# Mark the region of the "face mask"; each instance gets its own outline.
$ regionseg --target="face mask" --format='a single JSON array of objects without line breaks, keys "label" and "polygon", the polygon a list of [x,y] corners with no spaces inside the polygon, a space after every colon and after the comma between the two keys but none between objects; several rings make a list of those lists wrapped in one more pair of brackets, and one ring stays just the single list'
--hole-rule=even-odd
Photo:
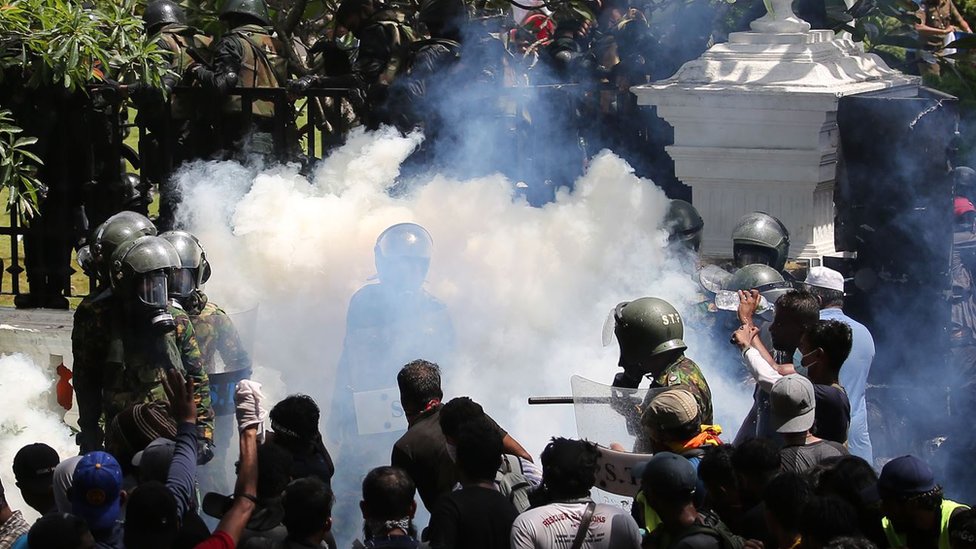
[{"label": "face mask", "polygon": [[805,377],[809,377],[809,369],[818,362],[814,361],[811,363],[806,365],[802,364],[804,359],[814,353],[816,349],[807,354],[803,354],[797,349],[794,354],[794,367],[797,372]]},{"label": "face mask", "polygon": [[155,271],[142,275],[136,282],[136,297],[140,306],[140,316],[144,317],[155,333],[164,334],[175,330],[176,326],[175,319],[168,311],[167,275],[162,271]]}]

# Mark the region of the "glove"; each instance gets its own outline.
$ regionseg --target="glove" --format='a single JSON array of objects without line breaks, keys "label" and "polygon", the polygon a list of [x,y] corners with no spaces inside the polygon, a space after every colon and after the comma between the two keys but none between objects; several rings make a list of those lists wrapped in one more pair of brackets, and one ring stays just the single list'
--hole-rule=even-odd
[{"label": "glove", "polygon": [[264,397],[261,391],[261,384],[250,380],[243,380],[237,383],[234,398],[236,409],[236,414],[239,430],[243,431],[249,427],[257,425],[258,429],[258,437],[259,441],[263,440],[265,432],[264,421],[266,413],[262,408],[261,403]]},{"label": "glove", "polygon": [[202,70],[204,70],[204,66],[198,63],[189,66],[186,70],[184,74],[184,78],[188,84],[199,79],[199,75]]},{"label": "glove", "polygon": [[304,94],[308,89],[314,85],[317,79],[315,75],[307,75],[296,79],[290,80],[287,84],[288,91],[297,94]]}]

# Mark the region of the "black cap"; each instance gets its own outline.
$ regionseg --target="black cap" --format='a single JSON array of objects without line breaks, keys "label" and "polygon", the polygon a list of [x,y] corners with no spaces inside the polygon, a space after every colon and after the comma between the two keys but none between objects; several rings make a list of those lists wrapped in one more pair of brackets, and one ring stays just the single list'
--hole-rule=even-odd
[{"label": "black cap", "polygon": [[33,490],[42,490],[52,485],[54,470],[60,462],[60,458],[57,452],[51,447],[42,443],[34,443],[25,446],[18,451],[13,460],[13,470],[17,483],[22,489]]},{"label": "black cap", "polygon": [[697,476],[695,468],[685,457],[669,452],[661,452],[654,455],[643,467],[641,478],[641,486],[645,493],[654,493],[664,497],[690,495],[695,492],[697,485]]},{"label": "black cap", "polygon": [[929,466],[922,460],[914,456],[908,455],[891,460],[884,466],[878,481],[878,493],[883,498],[895,497],[893,498],[907,497],[932,491],[937,487],[933,473]]}]

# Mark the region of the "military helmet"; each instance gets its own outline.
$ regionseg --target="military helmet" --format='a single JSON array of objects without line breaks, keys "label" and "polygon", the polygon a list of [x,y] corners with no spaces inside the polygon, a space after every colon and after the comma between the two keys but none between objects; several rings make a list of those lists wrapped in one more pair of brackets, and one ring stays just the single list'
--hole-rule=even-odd
[{"label": "military helmet", "polygon": [[651,297],[646,297],[618,304],[614,311],[615,326],[614,330],[621,352],[621,365],[638,363],[647,358],[671,351],[684,351],[687,347],[683,340],[683,321],[676,309],[669,303],[662,299]]},{"label": "military helmet", "polygon": [[151,0],[147,5],[142,16],[146,31],[150,33],[156,33],[164,26],[168,24],[175,24],[184,25],[186,22],[186,17],[184,11],[177,3],[170,0]]},{"label": "military helmet", "polygon": [[142,236],[153,236],[157,235],[157,229],[148,218],[135,212],[127,211],[122,211],[110,217],[96,229],[91,242],[90,249],[95,268],[101,276],[108,276],[110,263],[115,250],[124,243]]},{"label": "military helmet", "polygon": [[437,26],[452,23],[459,23],[467,14],[465,5],[462,0],[422,0],[417,14],[418,20],[428,25],[433,25]]},{"label": "military helmet", "polygon": [[222,19],[235,15],[252,17],[260,21],[263,25],[267,26],[271,25],[271,21],[267,6],[264,0],[225,0],[219,14]]},{"label": "military helmet", "polygon": [[736,271],[725,289],[733,291],[742,290],[746,291],[756,289],[772,304],[781,296],[793,289],[792,284],[786,281],[780,272],[765,264],[752,264],[741,268]]},{"label": "military helmet", "polygon": [[752,212],[741,217],[732,232],[733,250],[736,265],[742,267],[754,263],[766,263],[781,272],[784,268],[789,252],[789,232],[783,223],[775,217],[763,212]]},{"label": "military helmet", "polygon": [[197,238],[189,232],[178,230],[163,233],[158,235],[172,244],[177,251],[180,259],[181,267],[175,270],[170,279],[169,288],[170,293],[178,296],[184,297],[204,284],[209,278],[211,274],[211,268],[204,249]]},{"label": "military helmet", "polygon": [[175,247],[165,239],[155,236],[143,236],[121,245],[113,254],[110,269],[112,290],[123,290],[119,293],[126,294],[130,290],[146,305],[165,306],[168,299],[167,278],[170,271],[181,267],[179,255]]},{"label": "military helmet", "polygon": [[669,208],[664,221],[664,227],[669,231],[669,242],[679,242],[691,249],[697,251],[700,247],[704,222],[699,213],[692,204],[682,200],[675,199],[670,201]]},{"label": "military helmet", "polygon": [[419,287],[426,277],[432,252],[433,241],[428,231],[420,225],[413,223],[400,223],[387,228],[378,238],[374,247],[375,263],[380,281],[399,286],[414,288]]}]

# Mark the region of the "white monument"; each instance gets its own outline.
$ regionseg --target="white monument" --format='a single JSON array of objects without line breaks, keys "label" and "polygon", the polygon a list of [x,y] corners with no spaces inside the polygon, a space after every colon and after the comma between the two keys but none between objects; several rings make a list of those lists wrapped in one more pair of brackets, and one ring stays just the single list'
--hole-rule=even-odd
[{"label": "white monument", "polygon": [[674,127],[674,144],[666,149],[675,162],[676,177],[693,189],[693,203],[705,220],[702,254],[709,256],[731,257],[731,231],[738,218],[751,211],[762,210],[781,219],[791,232],[791,257],[816,258],[833,253],[833,196],[838,150],[837,106],[841,96],[903,86],[906,94],[914,94],[920,80],[889,68],[878,56],[867,54],[854,41],[825,30],[810,31],[810,25],[793,14],[790,0],[772,0],[769,13],[751,23],[752,32],[731,33],[729,42],[713,46],[699,58],[684,64],[672,78],[632,88],[640,105],[657,105],[657,114]]}]

